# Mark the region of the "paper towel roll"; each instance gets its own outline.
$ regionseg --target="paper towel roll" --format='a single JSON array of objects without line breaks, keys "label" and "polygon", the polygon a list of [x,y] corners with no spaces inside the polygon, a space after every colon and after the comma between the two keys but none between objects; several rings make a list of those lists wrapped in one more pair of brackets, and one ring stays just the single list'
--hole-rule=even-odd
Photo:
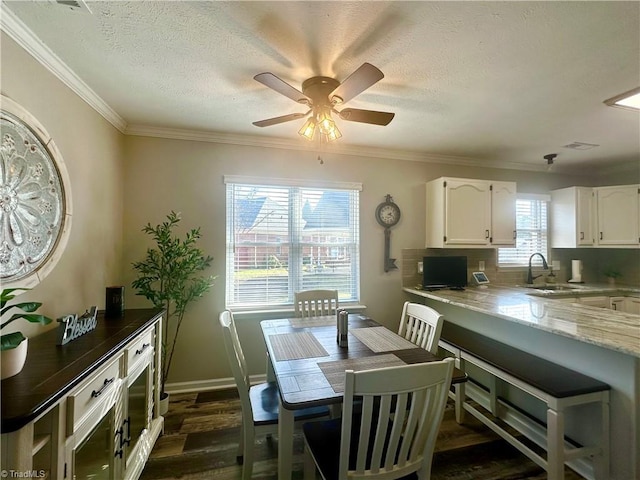
[{"label": "paper towel roll", "polygon": [[572,276],[569,282],[572,282],[577,283],[582,282],[582,261],[580,260],[572,260],[571,264],[572,270]]}]

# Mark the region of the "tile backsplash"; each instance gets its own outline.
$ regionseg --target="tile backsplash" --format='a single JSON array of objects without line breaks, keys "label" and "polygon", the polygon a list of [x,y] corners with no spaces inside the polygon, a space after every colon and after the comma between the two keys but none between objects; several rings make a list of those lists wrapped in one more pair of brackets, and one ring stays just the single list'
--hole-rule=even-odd
[{"label": "tile backsplash", "polygon": [[[636,286],[640,286],[640,250],[634,249],[612,249],[587,248],[583,249],[552,249],[549,262],[555,261],[560,263],[560,270],[554,270],[557,282],[564,283],[571,277],[571,260],[583,260],[583,271],[582,278],[585,283],[606,283],[607,279],[604,273],[605,269],[612,268],[617,269],[622,275],[616,282],[620,284]],[[468,278],[471,278],[471,273],[479,270],[479,262],[484,260],[485,266],[484,271],[492,283],[516,285],[526,283],[527,267],[503,269],[497,268],[497,254],[496,249],[403,249],[401,262],[402,280],[403,287],[412,287],[422,283],[422,274],[418,273],[418,264],[424,256],[444,256],[463,255],[467,256]],[[549,274],[538,267],[534,267],[534,274],[544,273]]]}]

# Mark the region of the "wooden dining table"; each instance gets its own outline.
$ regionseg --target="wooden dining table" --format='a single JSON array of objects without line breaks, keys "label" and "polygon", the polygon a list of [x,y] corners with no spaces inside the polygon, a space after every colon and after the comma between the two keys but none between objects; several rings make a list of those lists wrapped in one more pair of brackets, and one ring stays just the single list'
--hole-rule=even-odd
[{"label": "wooden dining table", "polygon": [[[435,361],[442,359],[413,344],[365,315],[348,314],[348,347],[339,347],[337,341],[336,316],[327,316],[304,318],[289,318],[261,321],[261,327],[280,394],[278,433],[278,480],[290,480],[292,471],[294,420],[293,410],[320,405],[339,406],[343,400],[345,370],[355,371]],[[452,383],[466,382],[466,374],[454,368]]]}]

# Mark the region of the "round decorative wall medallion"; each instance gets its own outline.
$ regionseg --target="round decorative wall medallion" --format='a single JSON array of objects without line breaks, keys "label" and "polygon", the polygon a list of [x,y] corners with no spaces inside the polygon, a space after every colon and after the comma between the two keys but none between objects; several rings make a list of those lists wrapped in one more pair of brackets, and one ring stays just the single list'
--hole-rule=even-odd
[{"label": "round decorative wall medallion", "polygon": [[54,267],[64,250],[70,229],[71,217],[69,180],[62,157],[50,136],[35,118],[19,105],[7,97],[2,96],[0,108],[0,281],[4,288],[18,287],[32,287],[41,281]]}]

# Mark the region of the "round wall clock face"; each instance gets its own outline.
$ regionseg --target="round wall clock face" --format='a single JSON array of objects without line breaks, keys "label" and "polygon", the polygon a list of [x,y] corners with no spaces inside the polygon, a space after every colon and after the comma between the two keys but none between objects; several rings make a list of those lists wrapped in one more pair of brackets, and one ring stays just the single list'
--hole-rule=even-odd
[{"label": "round wall clock face", "polygon": [[391,202],[383,202],[377,207],[376,212],[376,218],[379,224],[387,228],[395,225],[399,222],[401,214],[399,207],[395,203]]},{"label": "round wall clock face", "polygon": [[65,189],[68,183],[63,161],[54,143],[35,118],[14,102],[3,96],[0,114],[0,279],[5,289],[9,286],[31,287],[36,284],[52,269],[65,245],[70,223],[69,199]]}]

